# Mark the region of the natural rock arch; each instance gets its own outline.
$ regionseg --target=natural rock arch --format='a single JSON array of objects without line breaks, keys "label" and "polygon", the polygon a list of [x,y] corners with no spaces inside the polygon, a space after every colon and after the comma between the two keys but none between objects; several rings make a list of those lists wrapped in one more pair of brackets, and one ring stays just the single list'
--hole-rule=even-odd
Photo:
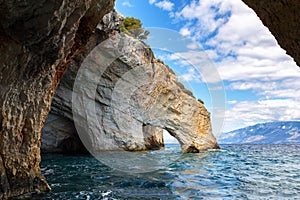
[{"label": "natural rock arch", "polygon": [[[183,152],[197,152],[212,148],[219,148],[212,131],[209,112],[205,108],[203,102],[196,100],[190,91],[186,90],[182,84],[178,82],[176,75],[165,65],[155,60],[151,49],[142,42],[127,35],[120,34],[116,30],[106,41],[101,42],[102,32],[88,43],[88,48],[94,48],[88,56],[79,54],[70,64],[57,90],[53,100],[51,113],[74,121],[82,141],[91,152],[105,150],[113,150],[122,149],[132,151],[144,150],[154,148],[147,144],[150,137],[161,137],[155,134],[155,129],[159,128],[168,130],[180,142]],[[106,55],[109,59],[105,62],[113,62],[108,66],[102,61]],[[82,67],[80,58],[85,58]],[[144,136],[147,130],[149,137]]]},{"label": "natural rock arch", "polygon": [[[0,110],[0,139],[1,155],[0,159],[1,189],[0,198],[5,198],[36,190],[48,190],[49,188],[39,169],[40,156],[39,152],[41,129],[50,108],[50,102],[57,84],[60,80],[66,64],[83,46],[104,14],[112,9],[114,0],[103,0],[67,1],[63,0],[38,2],[34,1],[1,1],[0,14],[0,51],[5,53],[0,54],[1,69],[0,78],[1,87],[0,100],[1,105]],[[259,1],[253,0],[243,0],[254,9],[276,38],[280,45],[288,51],[299,65],[299,28],[299,5],[298,0]]]}]

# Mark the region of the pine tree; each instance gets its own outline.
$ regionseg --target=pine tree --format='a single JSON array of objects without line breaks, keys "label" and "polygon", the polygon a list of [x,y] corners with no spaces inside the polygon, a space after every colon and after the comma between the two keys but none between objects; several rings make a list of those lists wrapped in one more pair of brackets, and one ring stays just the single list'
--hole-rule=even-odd
[{"label": "pine tree", "polygon": [[143,40],[147,39],[147,37],[150,33],[150,32],[142,28],[142,24],[140,20],[136,18],[132,17],[127,17],[122,21],[121,31],[126,33],[131,36],[138,39]]}]

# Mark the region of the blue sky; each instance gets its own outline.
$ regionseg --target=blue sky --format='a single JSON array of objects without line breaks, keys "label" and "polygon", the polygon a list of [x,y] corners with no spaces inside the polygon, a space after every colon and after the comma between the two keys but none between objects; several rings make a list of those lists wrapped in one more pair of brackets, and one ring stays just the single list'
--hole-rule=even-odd
[{"label": "blue sky", "polygon": [[[163,34],[168,36],[168,30],[172,30],[191,41],[185,50],[176,50],[153,49],[157,58],[160,58],[174,70],[180,79],[194,94],[198,98],[202,99],[210,112],[215,116],[219,114],[213,101],[217,101],[218,96],[210,96],[214,88],[224,89],[219,85],[223,84],[226,96],[226,107],[222,129],[224,132],[247,126],[270,121],[279,121],[300,120],[300,70],[290,56],[286,55],[284,50],[280,48],[275,39],[268,30],[261,22],[254,12],[241,1],[237,0],[194,0],[190,1],[176,0],[117,0],[116,9],[124,16],[131,16],[141,19],[144,27],[153,30],[153,38],[157,35],[154,31],[161,28]],[[195,66],[207,65],[205,69],[199,72]],[[216,70],[220,79],[210,75]],[[203,57],[203,49],[207,54]],[[149,27],[157,27],[156,29]]]}]

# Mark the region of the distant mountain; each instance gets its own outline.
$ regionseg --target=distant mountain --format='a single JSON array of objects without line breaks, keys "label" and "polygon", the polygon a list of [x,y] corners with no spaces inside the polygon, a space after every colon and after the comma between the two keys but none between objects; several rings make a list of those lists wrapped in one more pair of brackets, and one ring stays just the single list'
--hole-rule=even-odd
[{"label": "distant mountain", "polygon": [[286,122],[272,122],[260,124],[255,125],[229,132],[225,133],[222,133],[218,139],[219,144],[300,144],[300,121],[288,121]]}]

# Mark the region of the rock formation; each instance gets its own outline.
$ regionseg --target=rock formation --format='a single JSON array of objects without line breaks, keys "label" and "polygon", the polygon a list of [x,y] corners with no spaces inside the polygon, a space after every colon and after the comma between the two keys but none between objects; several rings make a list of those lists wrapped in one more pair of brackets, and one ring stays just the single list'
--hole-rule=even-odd
[{"label": "rock formation", "polygon": [[43,128],[43,132],[41,140],[41,148],[42,152],[47,153],[55,152],[58,153],[77,153],[86,152],[86,150],[80,139],[78,135],[73,121],[72,110],[72,93],[74,81],[77,72],[83,60],[88,53],[98,44],[109,37],[109,34],[113,32],[121,27],[121,20],[114,20],[111,18],[119,18],[122,16],[114,16],[117,12],[111,12],[96,25],[100,27],[90,36],[90,37],[86,44],[77,55],[75,55],[71,61],[67,65],[68,70],[64,72],[63,78],[58,87],[53,98],[52,102],[51,109],[46,120]]},{"label": "rock formation", "polygon": [[164,148],[164,142],[163,133],[163,129],[156,127],[155,127],[148,125],[143,125],[142,129],[145,145],[145,146],[147,150],[159,150]]},{"label": "rock formation", "polygon": [[0,6],[0,84],[1,88],[0,97],[0,172],[1,176],[0,195],[2,199],[33,191],[47,191],[49,187],[40,171],[40,146],[41,130],[50,108],[52,96],[69,60],[79,51],[104,15],[112,9],[114,0],[78,0],[70,1],[66,0],[52,1],[32,1],[26,0],[20,1],[10,0],[8,1],[1,1]]},{"label": "rock formation", "polygon": [[57,115],[52,112],[50,112],[46,120],[45,124],[43,128],[41,142],[41,149],[42,153],[87,153],[87,152],[80,139],[77,134],[76,128],[75,127],[73,121],[64,116]]},{"label": "rock formation", "polygon": [[[60,131],[62,127],[67,126],[72,119],[72,96],[74,80],[79,76],[78,71],[83,58],[87,57],[84,65],[91,66],[88,78],[78,84],[83,88],[87,85],[86,91],[79,95],[87,96],[85,101],[94,101],[97,116],[87,119],[86,107],[80,105],[79,108],[73,104],[73,110],[80,120],[78,129],[83,130],[80,135],[87,147],[91,151],[123,149],[133,151],[152,149],[159,149],[163,147],[162,129],[169,131],[180,143],[184,152],[195,152],[218,147],[216,140],[212,134],[211,129],[210,117],[202,102],[196,100],[192,95],[177,79],[174,73],[165,65],[156,61],[150,48],[144,43],[125,34],[119,34],[121,17],[118,13],[112,12],[104,17],[102,24],[98,24],[99,30],[87,44],[87,52],[94,48],[91,55],[78,54],[70,64],[57,90],[52,103],[52,109],[49,116],[51,122],[54,116],[59,116],[61,120],[57,120],[57,124],[47,122],[44,128],[55,132],[56,128],[62,145],[66,135],[71,136],[75,134],[72,128],[68,134]],[[93,55],[97,56],[102,55],[104,50],[97,50],[97,45],[105,46],[107,54],[115,58],[110,65],[105,67],[102,60],[89,59]],[[91,74],[98,74],[102,70],[100,76],[95,78],[97,82],[95,88],[96,92],[95,97],[89,94],[93,89],[89,87]],[[44,131],[43,137],[48,136],[51,131]],[[45,144],[50,139],[42,138]],[[55,144],[58,140],[52,140]]]},{"label": "rock formation", "polygon": [[263,22],[265,26],[267,26],[278,42],[281,47],[287,51],[287,53],[293,57],[298,66],[300,66],[300,21],[300,5],[299,0],[277,0],[273,1],[265,0],[257,1],[259,0],[243,0],[246,4],[254,10]]},{"label": "rock formation", "polygon": [[[66,0],[52,1],[32,1],[0,0],[0,84],[1,88],[0,97],[0,173],[1,177],[0,186],[0,198],[5,198],[37,190],[44,191],[50,189],[39,169],[40,157],[40,144],[41,130],[50,108],[51,99],[55,89],[68,63],[81,51],[87,51],[86,44],[94,32],[96,26],[105,13],[109,12],[113,6],[113,0],[76,0],[70,1]],[[281,46],[287,50],[294,58],[299,66],[299,30],[298,26],[299,12],[299,4],[297,0],[282,0],[270,1],[243,0],[255,10],[276,38]],[[151,91],[159,97],[160,105],[165,105],[164,109],[169,113],[174,112],[181,101],[175,99],[181,94],[186,97],[185,101],[192,100],[191,106],[199,106],[197,114],[202,110],[202,105],[197,103],[182,89],[172,97],[169,87],[175,88],[176,79],[172,76],[168,84]],[[162,127],[166,129],[184,143],[184,139],[178,136],[179,131],[173,128],[188,122],[180,121],[182,114],[194,114],[192,113],[183,113],[191,109],[184,108],[178,111],[178,120],[159,122],[145,118],[146,125]],[[159,66],[166,74],[169,69],[165,66],[156,63],[149,73],[153,75]],[[209,129],[208,125],[198,124],[199,129]],[[140,104],[140,108],[146,105]],[[139,92],[146,92],[146,89]],[[193,127],[198,126],[193,123]],[[193,147],[188,151],[193,151]],[[189,132],[187,129],[182,131]]]}]

